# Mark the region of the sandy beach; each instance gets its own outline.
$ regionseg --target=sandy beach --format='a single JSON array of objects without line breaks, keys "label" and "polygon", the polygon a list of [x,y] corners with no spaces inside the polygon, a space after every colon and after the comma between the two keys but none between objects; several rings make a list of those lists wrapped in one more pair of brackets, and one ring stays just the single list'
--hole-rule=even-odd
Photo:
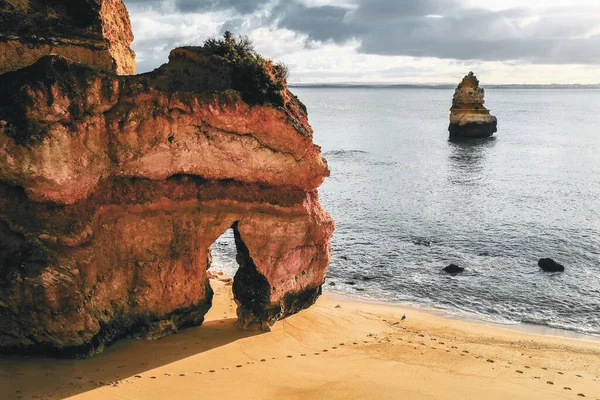
[{"label": "sandy beach", "polygon": [[[539,399],[600,398],[600,343],[524,333],[492,326],[449,319],[441,316],[395,306],[355,302],[324,295],[315,306],[277,324],[270,333],[243,333],[235,328],[235,309],[230,286],[212,279],[215,296],[214,304],[203,327],[192,328],[158,341],[124,340],[106,349],[103,354],[87,360],[61,360],[26,357],[0,356],[0,398],[6,399],[256,399]],[[400,321],[405,312],[408,319]]]}]

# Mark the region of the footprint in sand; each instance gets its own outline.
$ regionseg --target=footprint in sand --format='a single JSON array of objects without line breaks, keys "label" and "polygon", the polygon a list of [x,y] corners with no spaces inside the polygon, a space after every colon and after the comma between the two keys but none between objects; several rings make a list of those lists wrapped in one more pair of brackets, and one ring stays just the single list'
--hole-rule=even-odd
[{"label": "footprint in sand", "polygon": [[155,376],[151,376],[150,379],[157,379],[157,377]]},{"label": "footprint in sand", "polygon": [[565,387],[562,389],[570,391],[573,390],[569,387]]},{"label": "footprint in sand", "polygon": [[520,370],[516,370],[515,372],[521,374],[525,373],[524,372]]},{"label": "footprint in sand", "polygon": [[496,361],[489,359],[486,361],[489,363],[493,363]]},{"label": "footprint in sand", "polygon": [[580,393],[576,396],[583,397],[587,397],[582,393]]},{"label": "footprint in sand", "polygon": [[292,355],[288,355],[287,358],[293,358],[293,356]]},{"label": "footprint in sand", "polygon": [[139,379],[143,377],[139,375],[135,375],[134,377]]},{"label": "footprint in sand", "polygon": [[314,353],[314,355],[320,355],[320,353]]},{"label": "footprint in sand", "polygon": [[215,373],[217,371],[213,370],[208,371],[211,373]]},{"label": "footprint in sand", "polygon": [[182,377],[185,377],[186,375],[187,374],[183,373],[178,376]]},{"label": "footprint in sand", "polygon": [[547,384],[552,385],[554,385],[554,382],[550,381],[547,381]]},{"label": "footprint in sand", "polygon": [[583,376],[581,375],[574,375],[579,378],[583,378]]},{"label": "footprint in sand", "polygon": [[244,366],[242,365],[236,365],[236,368],[241,368]]},{"label": "footprint in sand", "polygon": [[321,352],[329,352],[327,351],[329,350],[325,349]]},{"label": "footprint in sand", "polygon": [[199,374],[199,375],[203,373],[201,372],[197,371],[193,373],[198,374]]},{"label": "footprint in sand", "polygon": [[264,359],[259,360],[262,362],[266,362],[268,360]]},{"label": "footprint in sand", "polygon": [[306,354],[301,354],[301,357],[306,357]]},{"label": "footprint in sand", "polygon": [[556,372],[560,375],[564,375],[564,373],[559,371],[560,372]]},{"label": "footprint in sand", "polygon": [[165,376],[171,376],[171,374],[169,373],[164,373]]}]

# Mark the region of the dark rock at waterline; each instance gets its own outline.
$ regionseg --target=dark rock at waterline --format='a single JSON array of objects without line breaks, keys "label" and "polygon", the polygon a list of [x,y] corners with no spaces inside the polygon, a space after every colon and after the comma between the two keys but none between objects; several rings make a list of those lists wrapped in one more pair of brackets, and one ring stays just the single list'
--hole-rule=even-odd
[{"label": "dark rock at waterline", "polygon": [[547,272],[564,272],[565,268],[564,266],[549,258],[539,259],[538,265],[541,269]]},{"label": "dark rock at waterline", "polygon": [[486,138],[491,136],[497,132],[497,120],[493,117],[494,119],[488,122],[481,122],[465,123],[464,125],[454,124],[450,124],[449,128],[450,136],[451,140],[465,139],[482,138]]},{"label": "dark rock at waterline", "polygon": [[352,281],[347,281],[349,282],[345,282],[345,284],[352,286],[356,285],[356,282]]},{"label": "dark rock at waterline", "polygon": [[465,271],[465,268],[459,266],[454,264],[451,264],[443,269],[446,273],[453,274],[457,274],[461,273]]},{"label": "dark rock at waterline", "polygon": [[336,286],[336,283],[335,282],[331,282],[330,281],[329,286]]}]

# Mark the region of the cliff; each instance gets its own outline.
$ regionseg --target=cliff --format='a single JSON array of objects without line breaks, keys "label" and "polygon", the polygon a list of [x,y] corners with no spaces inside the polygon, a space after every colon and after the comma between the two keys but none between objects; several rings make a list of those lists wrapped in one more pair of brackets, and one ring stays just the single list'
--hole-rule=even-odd
[{"label": "cliff", "polygon": [[479,82],[472,72],[467,74],[457,88],[454,95],[451,109],[449,130],[451,138],[467,138],[488,137],[493,135],[497,130],[497,120],[484,105],[484,100],[485,90],[479,87]]},{"label": "cliff", "polygon": [[314,144],[305,106],[287,89],[285,68],[256,55],[245,41],[228,36],[222,41],[209,40],[203,47],[175,49],[168,63],[151,73],[135,76],[125,76],[68,60],[70,54],[41,57],[35,64],[0,76],[0,349],[11,351],[77,356],[91,355],[121,337],[159,338],[187,326],[200,325],[213,299],[206,271],[211,265],[211,244],[230,227],[234,229],[239,267],[233,287],[242,329],[268,329],[273,323],[313,304],[320,293],[330,256],[334,220],[319,205],[317,188],[330,173],[318,147]]},{"label": "cliff", "polygon": [[0,74],[29,66],[43,56],[59,54],[73,61],[85,64],[96,69],[124,74],[135,74],[135,54],[129,47],[133,39],[128,12],[121,0],[0,0]]}]

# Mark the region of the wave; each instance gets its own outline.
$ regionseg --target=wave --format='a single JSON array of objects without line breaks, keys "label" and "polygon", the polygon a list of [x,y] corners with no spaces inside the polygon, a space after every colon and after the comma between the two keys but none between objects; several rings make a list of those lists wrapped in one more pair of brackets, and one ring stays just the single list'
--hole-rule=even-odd
[{"label": "wave", "polygon": [[368,153],[367,151],[359,150],[332,150],[324,153],[324,156],[333,157],[356,156],[355,155],[369,154]]}]

